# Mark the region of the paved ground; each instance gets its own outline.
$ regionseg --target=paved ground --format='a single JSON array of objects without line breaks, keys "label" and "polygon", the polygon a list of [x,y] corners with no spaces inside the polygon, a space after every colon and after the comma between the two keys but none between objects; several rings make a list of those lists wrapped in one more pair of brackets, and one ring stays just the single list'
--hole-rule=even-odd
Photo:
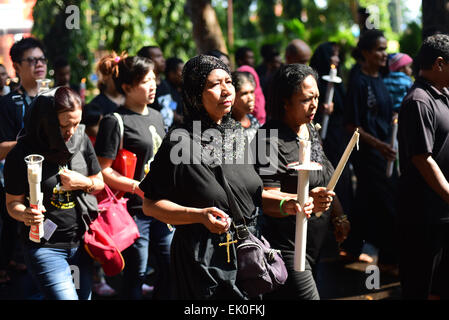
[{"label": "paved ground", "polygon": [[[317,269],[317,281],[321,298],[323,300],[400,300],[400,287],[398,277],[388,272],[366,269],[369,265],[365,263],[344,261],[338,257],[335,243],[330,236],[325,246],[324,255]],[[30,276],[26,273],[18,273],[16,272],[11,274],[13,280],[11,284],[0,286],[0,300],[12,300],[39,299],[39,295],[31,280]],[[106,280],[118,291],[120,291],[121,283],[121,277],[117,276]],[[118,300],[120,297],[114,297],[104,298],[93,295],[93,300]],[[148,275],[147,282],[150,286],[153,281],[153,275]],[[376,281],[376,271],[379,276],[378,280],[379,288],[375,289]],[[151,300],[151,294],[145,298]]]}]

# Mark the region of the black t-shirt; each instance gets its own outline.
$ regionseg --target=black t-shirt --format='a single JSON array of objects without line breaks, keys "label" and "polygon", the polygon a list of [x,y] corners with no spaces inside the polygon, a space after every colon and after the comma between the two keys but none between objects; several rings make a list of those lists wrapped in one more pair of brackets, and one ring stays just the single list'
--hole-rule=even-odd
[{"label": "black t-shirt", "polygon": [[403,223],[420,223],[424,220],[431,223],[449,223],[449,206],[426,182],[418,170],[411,161],[413,156],[423,154],[430,154],[438,165],[447,180],[449,180],[449,95],[447,91],[442,92],[431,85],[423,78],[418,78],[402,103],[399,116],[398,138],[399,146],[401,174],[400,179],[401,211]]},{"label": "black t-shirt", "polygon": [[25,116],[29,109],[33,97],[29,97],[25,92],[23,88],[15,90],[0,98],[0,143],[6,141],[15,141],[20,131],[24,126]]},{"label": "black t-shirt", "polygon": [[[290,169],[286,165],[299,161],[299,136],[282,122],[277,120],[270,120],[262,126],[261,130],[266,130],[266,138],[260,138],[260,130],[252,142],[258,144],[256,150],[257,154],[255,167],[263,181],[264,187],[277,188],[282,192],[297,194],[297,190],[298,174],[296,170]],[[296,216],[289,216],[285,218],[274,218],[265,215],[264,217],[267,222],[263,232],[274,247],[282,250],[293,251],[295,243],[295,232]],[[311,139],[311,161],[322,164],[322,171],[309,171],[309,190],[318,187],[326,187],[333,173],[334,169],[332,165],[325,155],[321,145],[318,133],[312,125],[308,125]],[[315,260],[318,252],[321,246],[317,240],[322,238],[323,230],[327,230],[328,226],[324,224],[324,229],[320,228],[316,229],[321,235],[308,231],[307,248],[308,254]],[[327,210],[321,217],[317,217],[313,214],[309,221],[311,228],[314,223],[328,222],[328,218],[330,210]],[[270,131],[277,129],[277,137],[273,135],[276,131]],[[266,151],[259,150],[265,145]]]},{"label": "black t-shirt", "polygon": [[[42,175],[41,190],[43,194],[43,204],[46,210],[44,214],[45,218],[50,220],[57,225],[57,229],[48,241],[41,239],[41,246],[64,248],[77,246],[85,230],[80,214],[76,209],[75,197],[77,192],[84,192],[80,190],[72,191],[62,191],[60,180],[58,173],[61,168],[56,164],[51,163],[44,160],[42,170]],[[5,189],[7,193],[14,195],[22,195],[29,196],[29,188],[27,174],[27,169],[24,157],[30,153],[25,150],[22,144],[18,143],[7,155],[5,166]],[[84,159],[85,163],[84,172],[78,172],[86,176],[98,174],[101,170],[92,145],[89,138],[84,133],[83,144],[79,151]],[[29,244],[34,245],[28,238],[30,228],[21,223],[21,238]],[[69,163],[67,169],[72,169]]]},{"label": "black t-shirt", "polygon": [[[145,177],[146,173],[150,168],[150,164],[160,145],[165,134],[165,132],[161,114],[153,109],[148,108],[148,114],[144,115],[136,113],[124,107],[120,107],[115,111],[121,116],[124,125],[123,148],[136,154],[137,158],[137,162],[134,177],[134,179],[140,181]],[[104,117],[101,121],[95,144],[95,149],[97,156],[115,160],[120,144],[120,132],[118,120],[112,113]],[[140,210],[142,205],[142,201],[140,197],[136,195],[128,194],[126,196],[130,200],[127,202],[129,210]]]},{"label": "black t-shirt", "polygon": [[[165,138],[160,149],[157,153],[150,172],[139,186],[145,193],[145,197],[153,200],[166,199],[183,206],[198,208],[204,208],[214,206],[224,211],[232,217],[227,195],[221,184],[217,179],[219,168],[205,164],[209,161],[201,161],[201,147],[191,137],[187,130],[177,129],[169,132]],[[230,263],[226,262],[226,251],[218,244],[226,241],[226,235],[211,233],[202,223],[176,225],[176,230],[172,241],[171,262],[171,279],[173,280],[175,297],[179,299],[242,299],[242,295],[235,285],[236,277],[236,260],[235,245],[230,245]],[[257,222],[258,209],[261,205],[262,182],[252,166],[248,164],[223,164],[222,168],[236,203],[245,218],[246,224],[253,228]],[[181,152],[186,152],[187,157],[181,162]]]},{"label": "black t-shirt", "polygon": [[[93,98],[89,103],[90,104],[94,104],[100,107],[100,108],[102,115],[105,115],[114,112],[118,107],[118,105],[108,98],[104,93],[100,93],[100,94]],[[89,110],[85,108],[82,112],[89,112]]]}]

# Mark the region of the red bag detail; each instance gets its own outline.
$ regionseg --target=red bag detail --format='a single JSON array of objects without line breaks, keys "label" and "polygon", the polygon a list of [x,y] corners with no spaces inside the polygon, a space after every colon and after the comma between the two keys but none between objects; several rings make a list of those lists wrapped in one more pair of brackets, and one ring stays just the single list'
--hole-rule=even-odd
[{"label": "red bag detail", "polygon": [[[132,179],[134,178],[135,171],[137,160],[137,158],[135,154],[125,149],[120,149],[118,152],[116,157],[111,167],[122,175]],[[109,196],[105,189],[100,192],[96,195],[97,200],[99,203],[108,198]],[[120,199],[124,196],[125,192],[111,189],[112,193],[114,194],[117,199]]]},{"label": "red bag detail", "polygon": [[120,251],[112,244],[113,242],[111,238],[105,233],[100,224],[95,221],[90,225],[90,230],[86,231],[84,238],[84,246],[89,255],[95,260],[96,260],[101,264],[106,276],[114,276],[120,273],[124,269],[125,263]]},{"label": "red bag detail", "polygon": [[98,204],[99,213],[97,219],[92,222],[89,227],[91,229],[85,232],[84,239],[86,249],[93,258],[101,263],[106,275],[111,276],[119,273],[125,267],[120,262],[123,258],[120,252],[131,246],[140,235],[136,224],[134,220],[127,211],[126,205],[127,199],[125,198],[117,199],[108,186],[105,184],[105,191],[108,196]]}]

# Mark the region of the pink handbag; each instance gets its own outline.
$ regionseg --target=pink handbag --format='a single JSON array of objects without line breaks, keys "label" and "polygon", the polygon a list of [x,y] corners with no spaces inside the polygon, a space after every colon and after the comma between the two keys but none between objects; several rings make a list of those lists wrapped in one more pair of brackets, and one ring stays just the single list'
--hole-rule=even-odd
[{"label": "pink handbag", "polygon": [[111,276],[118,274],[124,267],[124,261],[121,252],[133,244],[136,239],[140,237],[137,226],[134,220],[127,211],[126,203],[128,199],[124,198],[118,199],[105,183],[105,190],[108,196],[98,204],[98,217],[89,225],[89,229],[85,232],[84,241],[86,250],[93,258],[101,263],[106,275]]}]

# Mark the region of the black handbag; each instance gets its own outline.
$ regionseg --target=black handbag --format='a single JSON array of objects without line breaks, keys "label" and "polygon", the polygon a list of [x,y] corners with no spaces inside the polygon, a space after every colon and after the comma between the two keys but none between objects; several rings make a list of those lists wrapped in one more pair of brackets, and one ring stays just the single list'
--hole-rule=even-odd
[{"label": "black handbag", "polygon": [[267,240],[262,235],[260,239],[253,235],[246,225],[245,220],[239,208],[236,203],[222,169],[220,166],[219,172],[223,187],[226,192],[233,220],[232,224],[234,228],[237,241],[236,245],[237,259],[237,272],[236,283],[237,287],[245,293],[248,297],[252,298],[276,289],[285,283],[288,273],[279,250],[272,249]]}]

